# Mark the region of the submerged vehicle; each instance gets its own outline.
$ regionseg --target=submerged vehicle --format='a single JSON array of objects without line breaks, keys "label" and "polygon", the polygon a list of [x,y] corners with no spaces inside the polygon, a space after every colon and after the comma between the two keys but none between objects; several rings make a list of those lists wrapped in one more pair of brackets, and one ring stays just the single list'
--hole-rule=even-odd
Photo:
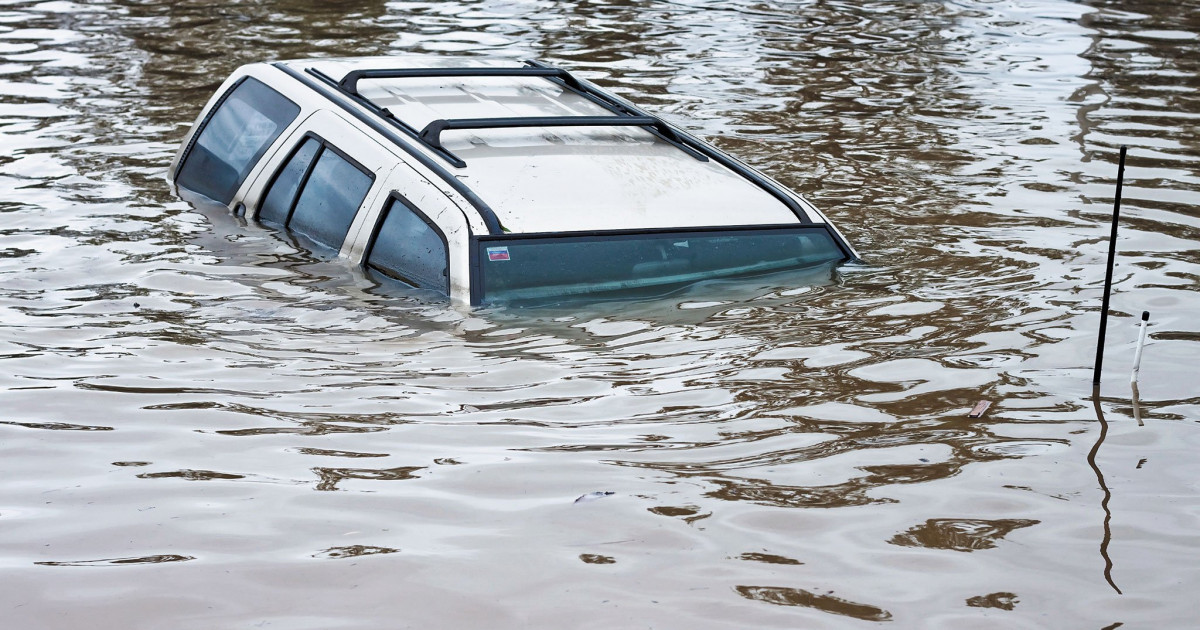
[{"label": "submerged vehicle", "polygon": [[783,186],[697,138],[566,71],[540,63],[394,57],[300,60],[246,65],[233,72],[202,111],[171,164],[167,177],[185,199],[197,194],[253,220],[291,232],[313,250],[336,253],[381,282],[395,282],[440,293],[456,303],[474,305],[636,291],[665,290],[696,281],[809,267],[858,258],[853,248],[815,207]]}]

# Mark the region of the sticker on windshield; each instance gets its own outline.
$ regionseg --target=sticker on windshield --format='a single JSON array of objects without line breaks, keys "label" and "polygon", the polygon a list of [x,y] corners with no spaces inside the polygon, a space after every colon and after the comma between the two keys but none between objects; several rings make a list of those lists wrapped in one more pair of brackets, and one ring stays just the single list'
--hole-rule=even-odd
[{"label": "sticker on windshield", "polygon": [[486,248],[489,261],[510,261],[510,256],[508,246],[503,246],[501,247],[490,247]]}]

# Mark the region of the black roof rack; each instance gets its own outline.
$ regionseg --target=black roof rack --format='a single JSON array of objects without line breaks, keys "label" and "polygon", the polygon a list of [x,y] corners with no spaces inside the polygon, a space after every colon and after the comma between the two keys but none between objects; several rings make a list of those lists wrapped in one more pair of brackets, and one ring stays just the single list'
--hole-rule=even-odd
[{"label": "black roof rack", "polygon": [[[312,68],[306,69],[308,73],[402,131],[457,168],[464,168],[467,164],[441,145],[440,135],[443,130],[458,129],[568,126],[638,126],[701,161],[712,160],[737,173],[770,194],[782,203],[804,224],[813,222],[797,201],[773,182],[738,161],[658,118],[588,83],[581,81],[566,70],[528,59],[525,66],[508,68],[425,68],[352,70],[339,81]],[[442,77],[542,77],[612,112],[614,116],[585,116],[469,119],[436,119],[419,131],[396,117],[387,109],[379,106],[359,93],[358,82],[365,79]],[[471,195],[493,234],[498,233],[499,224],[494,214],[482,201]]]},{"label": "black roof rack", "polygon": [[374,69],[356,70],[348,72],[338,84],[341,89],[352,95],[358,95],[357,84],[359,80],[368,79],[440,77],[521,77],[525,76],[557,78],[575,90],[584,90],[582,84],[566,70],[550,67],[525,66],[512,68],[426,68],[404,69]]},{"label": "black roof rack", "polygon": [[440,134],[445,130],[503,128],[548,127],[613,126],[629,126],[652,127],[671,142],[678,144],[682,142],[674,132],[664,121],[650,116],[553,116],[549,117],[521,117],[465,119],[440,119],[430,122],[418,135],[427,144],[436,149],[448,152],[441,143]]},{"label": "black roof rack", "polygon": [[[464,168],[467,163],[440,144],[440,131],[450,129],[472,129],[553,126],[639,126],[701,161],[708,161],[707,155],[688,146],[667,123],[644,112],[634,112],[610,99],[595,98],[598,90],[582,82],[565,70],[528,61],[526,66],[506,68],[422,68],[353,70],[337,81],[314,70],[309,71],[334,86],[347,96],[371,110],[408,134],[457,168]],[[586,116],[538,117],[542,124],[515,122],[536,119],[501,118],[435,120],[419,131],[396,117],[386,108],[380,107],[359,92],[358,85],[361,80],[431,77],[542,77],[560,84],[566,89],[580,95],[612,112],[615,116],[607,117]]]}]

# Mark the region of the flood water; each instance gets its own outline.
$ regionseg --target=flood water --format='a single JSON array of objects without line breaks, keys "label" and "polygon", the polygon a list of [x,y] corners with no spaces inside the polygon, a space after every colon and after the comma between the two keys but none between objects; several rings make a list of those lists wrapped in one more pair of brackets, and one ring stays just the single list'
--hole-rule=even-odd
[{"label": "flood water", "polygon": [[[708,1],[259,2],[2,0],[0,23],[0,623],[4,628],[862,628],[1194,628],[1200,563],[1200,3],[1030,0]],[[346,265],[315,259],[271,231],[177,200],[163,178],[178,142],[212,92],[236,65],[265,59],[413,53],[540,59],[565,66],[703,136],[808,196],[858,245],[865,262],[813,277],[711,284],[655,301],[539,310],[459,309],[378,291]],[[1091,382],[1119,145],[1129,147],[1102,398],[1093,402]],[[1141,311],[1151,312],[1137,423],[1128,380]],[[983,418],[966,417],[978,400],[993,402]]]}]

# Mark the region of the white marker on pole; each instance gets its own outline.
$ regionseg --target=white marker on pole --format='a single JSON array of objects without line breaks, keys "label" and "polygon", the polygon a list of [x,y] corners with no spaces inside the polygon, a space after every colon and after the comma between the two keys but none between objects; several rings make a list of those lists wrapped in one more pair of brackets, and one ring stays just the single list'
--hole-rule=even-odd
[{"label": "white marker on pole", "polygon": [[1138,381],[1138,377],[1143,350],[1146,341],[1149,316],[1149,311],[1143,311],[1141,319],[1139,340],[1136,349],[1133,368],[1131,376],[1131,383],[1136,385]]}]

